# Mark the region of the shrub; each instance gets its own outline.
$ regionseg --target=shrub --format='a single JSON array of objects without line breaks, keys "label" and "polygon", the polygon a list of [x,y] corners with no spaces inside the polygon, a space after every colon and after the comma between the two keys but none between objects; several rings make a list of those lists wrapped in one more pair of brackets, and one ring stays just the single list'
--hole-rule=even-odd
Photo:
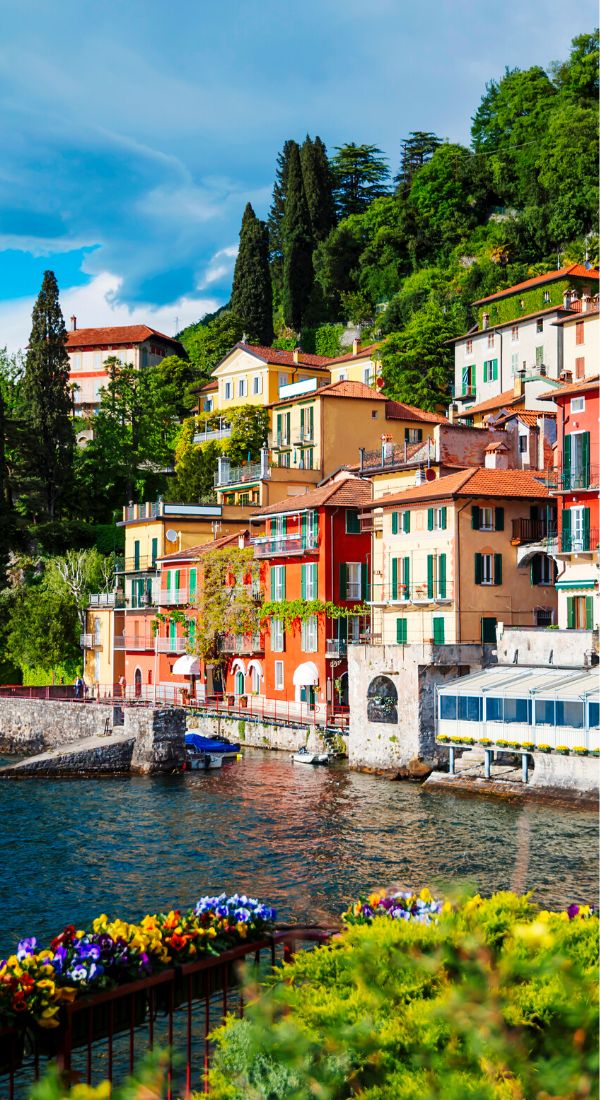
[{"label": "shrub", "polygon": [[371,924],[350,926],[329,946],[298,954],[284,969],[285,982],[273,977],[247,1007],[244,1020],[229,1021],[217,1034],[218,1046],[209,1086],[213,1100],[302,1100],[306,1097],[339,1100],[359,1095],[366,1100],[470,1100],[504,1100],[521,1097],[592,1095],[597,1067],[596,919],[580,919],[587,911],[573,907],[572,916],[543,913],[526,898],[503,892],[485,901],[476,895],[456,911],[444,912],[437,924],[379,918]]},{"label": "shrub", "polygon": [[576,754],[585,756],[588,754],[588,750],[585,747],[581,746],[575,746],[572,751]]},{"label": "shrub", "polygon": [[562,755],[568,755],[570,751],[569,747],[565,746],[557,746],[556,748],[556,752]]},{"label": "shrub", "polygon": [[530,751],[535,750],[536,746],[534,742],[528,741],[526,741],[521,743],[521,747]]},{"label": "shrub", "polygon": [[548,744],[544,743],[541,743],[537,745],[537,750],[546,753],[548,753],[552,751],[552,747]]}]

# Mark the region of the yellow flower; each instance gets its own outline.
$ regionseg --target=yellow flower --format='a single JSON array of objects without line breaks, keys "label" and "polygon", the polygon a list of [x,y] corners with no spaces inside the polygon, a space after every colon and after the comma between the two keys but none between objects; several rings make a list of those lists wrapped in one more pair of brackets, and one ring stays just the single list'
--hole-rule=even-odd
[{"label": "yellow flower", "polygon": [[426,903],[430,903],[434,900],[432,895],[429,889],[426,887],[421,890],[419,898]]},{"label": "yellow flower", "polygon": [[476,894],[467,901],[464,906],[464,912],[468,913],[480,907],[483,903],[480,894]]},{"label": "yellow flower", "polygon": [[247,934],[247,926],[242,922],[237,922],[237,930],[241,938],[245,938]]},{"label": "yellow flower", "polygon": [[381,900],[383,895],[380,893],[373,893],[368,896],[368,904],[373,908],[377,906]]},{"label": "yellow flower", "polygon": [[212,938],[216,937],[217,933],[216,929],[214,927],[210,927],[207,931],[207,935]]},{"label": "yellow flower", "polygon": [[49,995],[53,995],[55,991],[56,987],[54,982],[49,979],[45,978],[46,979],[41,979],[36,982],[36,988],[43,990],[47,990]]},{"label": "yellow flower", "polygon": [[452,912],[452,906],[451,902],[447,901],[443,903],[441,912],[443,913],[441,914],[447,914]]},{"label": "yellow flower", "polygon": [[73,1002],[77,994],[76,988],[64,986],[66,987],[59,987],[55,992],[55,999],[58,1001],[64,1001],[68,1003]]},{"label": "yellow flower", "polygon": [[552,945],[553,941],[553,937],[546,922],[537,920],[529,924],[523,924],[515,926],[513,930],[514,937],[523,941],[531,947],[548,947]]}]

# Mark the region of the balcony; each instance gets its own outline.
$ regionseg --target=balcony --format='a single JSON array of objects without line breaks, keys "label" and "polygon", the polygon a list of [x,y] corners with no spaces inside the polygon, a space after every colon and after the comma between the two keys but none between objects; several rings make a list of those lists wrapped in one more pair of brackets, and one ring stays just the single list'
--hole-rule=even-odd
[{"label": "balcony", "polygon": [[186,652],[189,641],[187,637],[181,636],[175,637],[156,637],[153,642],[152,647],[156,646],[156,653],[169,653],[182,654]]},{"label": "balcony", "polygon": [[265,446],[261,451],[260,461],[256,463],[250,463],[236,467],[231,467],[228,459],[224,456],[219,456],[217,469],[213,481],[215,489],[229,486],[242,485],[270,478],[269,452]]},{"label": "balcony", "polygon": [[348,643],[346,639],[333,638],[326,640],[326,658],[338,658],[346,656]]},{"label": "balcony", "polygon": [[316,552],[318,548],[318,539],[312,537],[302,538],[302,536],[289,534],[290,535],[264,536],[250,540],[254,546],[255,558],[260,559],[267,558],[271,556],[288,556],[301,555],[307,552]]},{"label": "balcony", "polygon": [[121,561],[120,565],[117,567],[116,572],[124,572],[128,573],[135,572],[157,572],[156,558],[151,555],[138,554],[128,557]]},{"label": "balcony", "polygon": [[162,589],[159,594],[159,606],[181,606],[187,604],[188,600],[188,592],[187,588],[179,588],[177,589]]},{"label": "balcony", "polygon": [[232,430],[231,425],[219,418],[213,421],[207,422],[203,429],[200,429],[193,437],[193,444],[202,444],[213,441],[217,441],[230,438]]},{"label": "balcony", "polygon": [[260,635],[247,636],[233,635],[228,634],[220,637],[218,645],[219,651],[222,653],[234,655],[250,655],[256,653],[262,653],[264,650],[264,645],[261,639]]},{"label": "balcony", "polygon": [[155,652],[155,640],[154,635],[148,634],[142,635],[123,635],[123,648],[128,651],[151,652]]},{"label": "balcony", "polygon": [[103,647],[101,638],[99,635],[92,633],[82,633],[80,636],[80,647],[85,648],[101,651]]},{"label": "balcony", "polygon": [[114,592],[90,594],[88,607],[92,608],[125,608],[125,598],[123,592]]},{"label": "balcony", "polygon": [[452,387],[452,398],[453,402],[476,400],[476,386],[467,385],[460,387],[457,392],[456,387]]},{"label": "balcony", "polygon": [[297,431],[293,442],[295,446],[312,445],[315,443],[314,432],[305,430],[303,431]]},{"label": "balcony", "polygon": [[126,649],[126,640],[125,636],[121,634],[122,635],[115,635],[113,643],[113,649],[116,651],[122,651]]},{"label": "balcony", "polygon": [[597,552],[599,548],[599,529],[595,529],[579,532],[563,529],[561,535],[559,553],[564,554],[593,553]]},{"label": "balcony", "polygon": [[511,541],[513,545],[519,545],[525,543],[536,543],[541,542],[546,539],[552,540],[556,538],[556,526],[548,523],[546,519],[538,519],[520,518],[512,520],[512,532]]},{"label": "balcony", "polygon": [[361,471],[371,471],[392,468],[396,469],[405,467],[426,466],[435,460],[435,443],[429,436],[427,439],[411,443],[407,442],[402,444],[389,441],[382,442],[381,447],[372,451],[359,448],[359,467]]},{"label": "balcony", "polygon": [[600,467],[596,465],[575,466],[569,469],[559,468],[548,469],[544,474],[540,474],[540,478],[546,485],[551,492],[558,493],[577,491],[596,491],[600,484]]}]

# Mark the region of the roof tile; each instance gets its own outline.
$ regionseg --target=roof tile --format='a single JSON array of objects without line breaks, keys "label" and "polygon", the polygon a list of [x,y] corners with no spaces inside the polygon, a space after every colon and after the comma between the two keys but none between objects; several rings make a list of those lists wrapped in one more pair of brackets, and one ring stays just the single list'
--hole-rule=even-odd
[{"label": "roof tile", "polygon": [[286,349],[280,349],[259,345],[253,345],[243,342],[238,342],[235,347],[255,355],[272,365],[309,366],[327,368],[332,361],[330,358],[307,353],[299,349],[298,354],[298,363],[294,362],[294,352]]},{"label": "roof tile", "polygon": [[369,508],[382,507],[386,508],[398,504],[404,505],[432,500],[459,497],[485,497],[518,499],[525,498],[535,499],[549,497],[549,491],[537,478],[543,477],[543,471],[502,470],[477,467],[460,471],[409,489],[399,494],[391,494],[378,499],[370,504]]},{"label": "roof tile", "polygon": [[361,478],[348,476],[303,494],[289,497],[275,504],[266,506],[256,511],[254,515],[258,517],[275,514],[286,513],[292,513],[307,509],[314,509],[325,506],[332,507],[362,507],[371,501],[372,495],[371,483]]},{"label": "roof tile", "polygon": [[127,326],[112,326],[100,328],[84,328],[68,331],[66,345],[68,350],[79,347],[90,347],[97,346],[114,347],[141,343],[153,337],[162,339],[177,347],[182,348],[180,342],[174,338],[166,335],[146,325],[131,325]]},{"label": "roof tile", "polygon": [[576,277],[595,279],[600,279],[600,272],[595,269],[586,269],[582,264],[574,264],[569,266],[531,278],[476,301],[472,304],[480,305],[519,291],[524,290],[571,275]]},{"label": "roof tile", "polygon": [[224,547],[233,543],[237,543],[241,535],[248,536],[250,531],[246,528],[211,541],[207,543],[197,545],[157,558],[157,562],[163,562],[168,563],[176,561],[197,560],[210,552]]}]

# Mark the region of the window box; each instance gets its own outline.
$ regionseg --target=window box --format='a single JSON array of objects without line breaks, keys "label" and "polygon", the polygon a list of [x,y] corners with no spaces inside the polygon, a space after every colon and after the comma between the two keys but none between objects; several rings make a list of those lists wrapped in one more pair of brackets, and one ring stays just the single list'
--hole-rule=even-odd
[{"label": "window box", "polygon": [[569,755],[570,751],[569,747],[565,746],[557,746],[555,751],[559,754],[562,755]]}]

